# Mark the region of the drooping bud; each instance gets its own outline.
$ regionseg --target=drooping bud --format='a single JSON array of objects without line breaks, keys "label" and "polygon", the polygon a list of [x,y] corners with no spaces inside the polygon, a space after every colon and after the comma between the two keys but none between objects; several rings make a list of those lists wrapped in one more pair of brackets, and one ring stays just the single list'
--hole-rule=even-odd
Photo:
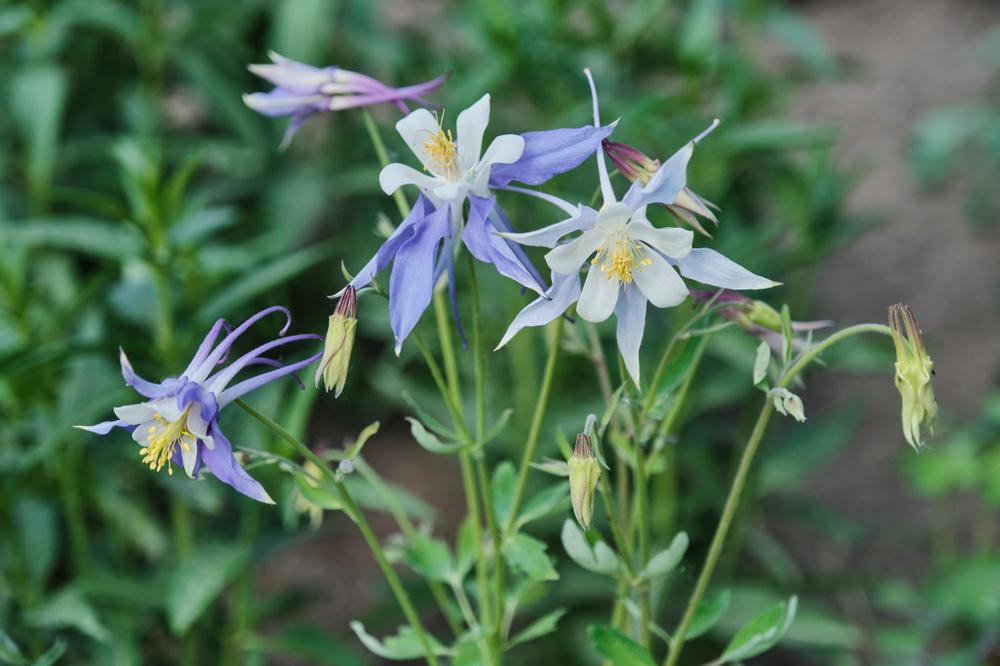
[{"label": "drooping bud", "polygon": [[355,337],[357,320],[356,315],[356,291],[350,284],[345,289],[338,302],[334,313],[329,317],[327,333],[325,339],[324,354],[316,373],[315,380],[317,388],[322,378],[326,391],[335,390],[335,397],[339,397],[345,384]]},{"label": "drooping bud", "polygon": [[802,402],[799,396],[783,388],[774,388],[769,392],[775,409],[781,414],[786,416],[790,416],[799,422],[804,422],[806,419]]},{"label": "drooping bud", "polygon": [[[644,187],[661,166],[661,162],[646,155],[633,146],[605,139],[602,143],[603,148],[620,173],[632,182],[639,181]],[[718,221],[712,209],[717,207],[695,194],[690,188],[685,186],[671,204],[662,204],[680,221],[706,236],[711,237],[701,224],[698,218],[700,216],[718,225]]]},{"label": "drooping bud", "polygon": [[574,514],[578,522],[585,530],[589,529],[593,513],[594,498],[601,472],[600,465],[593,452],[591,437],[582,433],[577,436],[574,453],[568,462],[571,499]]},{"label": "drooping bud", "polygon": [[924,347],[921,334],[914,315],[908,306],[899,303],[889,307],[889,324],[896,352],[895,373],[895,384],[902,398],[902,426],[904,436],[910,446],[919,451],[924,445],[922,428],[925,424],[932,435],[937,408],[931,383],[933,364]]}]

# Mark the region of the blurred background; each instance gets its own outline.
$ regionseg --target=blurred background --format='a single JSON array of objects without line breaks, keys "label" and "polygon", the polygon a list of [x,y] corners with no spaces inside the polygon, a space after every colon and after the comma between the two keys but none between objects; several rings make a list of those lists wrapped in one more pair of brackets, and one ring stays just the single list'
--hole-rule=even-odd
[{"label": "blurred background", "polygon": [[[216,317],[237,321],[273,302],[292,306],[295,331],[322,333],[345,267],[356,271],[380,243],[379,220],[396,209],[377,188],[378,163],[355,112],[310,118],[287,151],[277,150],[284,126],[245,108],[239,95],[267,88],[245,70],[271,50],[314,65],[339,64],[399,86],[454,72],[434,100],[457,112],[489,90],[493,96],[492,133],[584,125],[590,111],[582,67],[595,71],[605,118],[622,118],[614,137],[663,159],[717,116],[724,124],[695,154],[688,181],[723,209],[712,247],[785,285],[762,296],[774,305],[790,304],[795,319],[833,319],[839,324],[885,320],[887,306],[901,300],[915,309],[937,370],[935,390],[942,412],[932,449],[916,457],[902,439],[889,348],[879,339],[830,356],[803,393],[809,422],[776,424],[767,438],[718,576],[732,593],[731,610],[715,633],[690,643],[689,664],[709,660],[737,626],[768,601],[797,592],[802,610],[781,648],[758,661],[770,664],[1000,664],[1000,231],[1000,6],[988,0],[851,0],[784,3],[776,0],[503,1],[387,1],[7,0],[0,13],[0,662],[48,664],[375,664],[346,627],[358,618],[375,634],[393,633],[400,617],[362,541],[342,514],[310,519],[290,482],[269,468],[254,471],[279,504],[259,507],[221,486],[144,470],[127,435],[91,436],[69,426],[108,419],[112,405],[132,401],[117,371],[117,346],[125,348],[140,374],[155,378],[177,373]],[[370,465],[409,496],[412,517],[451,540],[464,507],[455,464],[415,446],[402,420],[410,401],[433,405],[431,384],[412,348],[394,358],[383,301],[365,298],[348,389],[339,401],[288,382],[255,394],[250,402],[318,447],[337,446],[377,418],[383,430],[364,450]],[[678,439],[678,468],[654,486],[655,538],[664,543],[680,528],[693,537],[684,567],[657,592],[661,622],[672,627],[694,581],[759,398],[748,382],[755,342],[732,330],[715,336]],[[511,664],[599,663],[582,637],[586,625],[608,615],[605,584],[560,557],[561,597],[527,598],[525,622],[559,605],[572,607],[554,639],[518,647]],[[531,329],[488,360],[491,414],[513,407],[511,427],[490,451],[491,462],[518,456],[543,360],[542,330]],[[555,456],[557,432],[573,434],[601,402],[592,371],[571,337],[539,453]],[[479,271],[488,291],[485,334],[496,338],[526,299],[512,285]],[[282,450],[242,414],[228,414],[224,426],[237,447]],[[551,211],[521,198],[503,202],[520,229],[554,222]],[[594,175],[588,165],[547,185],[553,193],[588,198]],[[684,308],[651,317],[645,351],[653,358]],[[392,130],[395,109],[375,109],[393,156],[407,156]],[[377,532],[391,542],[394,524],[366,497]],[[558,552],[560,514],[534,528]],[[425,601],[428,593],[412,578],[413,594]]]}]

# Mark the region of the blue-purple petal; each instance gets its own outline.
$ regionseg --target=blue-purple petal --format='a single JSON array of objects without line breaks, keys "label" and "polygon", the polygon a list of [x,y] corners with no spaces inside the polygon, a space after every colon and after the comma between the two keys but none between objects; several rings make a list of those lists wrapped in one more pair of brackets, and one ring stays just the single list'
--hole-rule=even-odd
[{"label": "blue-purple petal", "polygon": [[545,325],[564,314],[568,307],[578,299],[581,291],[579,274],[564,275],[552,273],[553,284],[545,293],[545,297],[540,297],[523,308],[513,320],[496,348],[501,348],[524,327]]},{"label": "blue-purple petal", "polygon": [[425,217],[419,224],[414,224],[412,235],[401,244],[396,253],[390,280],[389,299],[390,323],[396,340],[395,351],[399,354],[403,342],[415,326],[431,300],[435,277],[436,259],[441,242],[450,234],[450,206],[444,206]]},{"label": "blue-purple petal", "polygon": [[514,252],[511,243],[499,236],[490,219],[491,213],[495,207],[495,197],[486,198],[469,195],[470,209],[468,220],[463,232],[462,240],[473,256],[482,262],[493,264],[499,273],[540,294],[544,294],[544,289]]},{"label": "blue-purple petal", "polygon": [[578,128],[566,128],[546,131],[528,132],[522,135],[526,146],[520,158],[511,164],[498,164],[493,166],[489,183],[491,187],[502,187],[514,181],[530,185],[542,184],[554,176],[568,171],[580,165],[598,149],[602,140],[609,136],[614,128],[614,123],[602,127],[586,126]]},{"label": "blue-purple petal", "polygon": [[211,449],[206,446],[199,446],[200,457],[204,464],[215,477],[251,499],[265,503],[273,504],[274,502],[262,486],[245,471],[233,455],[231,444],[219,428],[217,422],[210,424],[209,433],[213,440],[215,446]]},{"label": "blue-purple petal", "polygon": [[645,326],[647,303],[647,299],[635,285],[630,285],[622,289],[615,308],[615,313],[617,322],[616,333],[617,342],[625,367],[638,388],[640,385],[640,371],[639,354]]}]

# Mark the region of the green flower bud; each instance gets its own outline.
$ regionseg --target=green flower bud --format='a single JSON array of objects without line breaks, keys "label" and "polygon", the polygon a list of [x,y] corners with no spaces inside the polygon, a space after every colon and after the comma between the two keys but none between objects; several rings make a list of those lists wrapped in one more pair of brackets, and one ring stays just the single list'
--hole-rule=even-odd
[{"label": "green flower bud", "polygon": [[783,328],[783,321],[780,313],[767,303],[757,300],[750,300],[745,312],[747,318],[751,323],[775,332],[782,332]]},{"label": "green flower bud", "polygon": [[574,453],[568,462],[571,499],[574,514],[578,522],[585,530],[589,529],[593,513],[594,498],[601,471],[600,466],[593,452],[591,438],[587,435],[582,433],[577,436]]},{"label": "green flower bud", "polygon": [[345,384],[356,331],[356,294],[353,287],[347,286],[344,291],[333,314],[329,317],[327,333],[325,339],[324,354],[316,373],[315,380],[317,388],[322,378],[326,391],[335,390],[335,397],[339,397]]},{"label": "green flower bud", "polygon": [[889,307],[889,323],[896,352],[895,373],[895,384],[902,398],[902,425],[904,436],[910,446],[919,451],[924,445],[921,428],[926,425],[933,436],[933,425],[937,415],[937,407],[931,383],[933,372],[933,362],[926,353],[915,317],[909,307],[901,304],[897,304]]}]

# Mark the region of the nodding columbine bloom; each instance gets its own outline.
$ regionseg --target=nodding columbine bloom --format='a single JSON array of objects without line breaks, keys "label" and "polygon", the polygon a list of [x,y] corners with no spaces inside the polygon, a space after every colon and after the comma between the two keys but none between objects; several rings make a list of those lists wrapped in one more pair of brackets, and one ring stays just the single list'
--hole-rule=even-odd
[{"label": "nodding columbine bloom", "polygon": [[584,433],[580,433],[577,437],[573,454],[568,462],[571,499],[574,514],[578,522],[585,530],[589,529],[592,519],[595,493],[601,472],[600,465],[593,452],[591,437]]},{"label": "nodding columbine bloom", "polygon": [[[762,289],[780,284],[752,273],[712,249],[692,247],[693,233],[687,229],[654,227],[645,216],[649,204],[674,204],[686,185],[686,168],[696,144],[717,126],[717,120],[664,163],[645,184],[637,179],[619,202],[610,182],[602,148],[597,149],[597,164],[603,203],[599,211],[584,205],[574,205],[547,194],[534,193],[567,212],[568,219],[533,232],[503,235],[521,244],[553,248],[544,256],[552,274],[553,284],[544,296],[525,307],[515,318],[497,347],[504,346],[522,327],[543,325],[559,316],[575,301],[579,317],[591,322],[602,322],[614,313],[617,318],[617,342],[629,374],[639,386],[639,352],[644,330],[647,302],[661,308],[676,306],[688,296],[688,290],[680,275],[710,285],[733,289]],[[594,126],[600,126],[597,90],[589,71],[585,70],[592,91]],[[582,290],[579,276],[581,269],[590,266]],[[561,244],[563,238],[575,232],[581,234]]]},{"label": "nodding columbine bloom", "polygon": [[423,96],[439,88],[448,77],[445,75],[423,83],[401,88],[392,88],[371,77],[335,66],[315,67],[286,58],[272,51],[268,54],[273,64],[252,64],[247,67],[251,72],[275,85],[271,92],[244,94],[243,102],[253,110],[270,117],[292,116],[281,145],[285,148],[306,119],[313,114],[388,103],[395,104],[404,114],[409,112],[406,100],[430,106]]},{"label": "nodding columbine bloom", "polygon": [[[490,117],[490,95],[486,95],[456,116],[456,132],[442,128],[443,115],[436,116],[426,109],[417,109],[396,124],[398,133],[419,161],[424,171],[399,163],[388,164],[378,176],[384,193],[391,194],[404,185],[415,185],[421,192],[412,210],[350,284],[357,290],[370,283],[374,275],[393,263],[389,289],[390,320],[396,342],[396,354],[427,307],[437,280],[447,270],[453,315],[458,323],[454,273],[457,246],[459,239],[476,259],[493,265],[503,275],[542,295],[546,289],[544,282],[521,248],[499,236],[497,232],[513,230],[493,194],[494,189],[522,190],[509,184],[513,181],[535,186],[582,163],[611,131],[612,127],[586,127],[501,135],[482,150],[484,136]],[[468,201],[468,215],[463,214]]]},{"label": "nodding columbine bloom", "polygon": [[[725,318],[734,322],[747,334],[767,343],[775,354],[782,355],[784,341],[782,315],[768,304],[732,291],[724,290],[716,296],[717,291],[703,290],[690,290],[691,295],[694,300],[700,303],[714,302],[720,305],[732,305],[732,307],[725,307],[718,312]],[[810,344],[808,333],[828,327],[834,323],[828,320],[805,321],[791,321],[792,337],[792,351],[797,353],[806,350]]]},{"label": "nodding columbine bloom", "polygon": [[314,379],[318,389],[321,379],[327,392],[335,388],[335,397],[339,397],[345,385],[355,337],[357,321],[356,314],[356,293],[353,287],[348,286],[342,294],[334,312],[329,318],[323,356]]},{"label": "nodding columbine bloom", "polygon": [[[119,353],[124,382],[148,400],[114,408],[117,419],[79,428],[104,436],[116,427],[128,430],[138,445],[142,462],[154,471],[166,469],[172,476],[174,464],[181,466],[190,478],[198,478],[205,467],[216,477],[246,496],[261,502],[274,503],[264,488],[245,471],[234,455],[231,444],[219,428],[218,417],[221,410],[236,399],[270,382],[290,374],[316,361],[320,354],[286,366],[264,355],[269,351],[294,342],[320,339],[314,335],[285,335],[292,319],[287,308],[273,306],[256,313],[232,331],[225,320],[219,319],[208,333],[185,370],[177,377],[170,377],[159,383],[147,381],[135,373],[124,352]],[[227,365],[223,365],[235,342],[250,326],[275,311],[285,314],[286,322],[277,338],[255,348]],[[270,366],[274,369],[230,385],[243,369],[257,365]],[[217,345],[216,341],[224,329],[228,333]]]},{"label": "nodding columbine bloom", "polygon": [[911,447],[918,451],[924,446],[922,427],[926,425],[931,435],[938,410],[931,383],[933,364],[924,347],[921,333],[914,315],[908,306],[900,304],[889,307],[889,324],[896,352],[895,373],[895,384],[902,398],[902,410],[901,414],[904,437]]},{"label": "nodding columbine bloom", "polygon": [[[645,187],[662,165],[660,161],[649,157],[633,146],[605,139],[602,145],[607,155],[622,175],[632,182],[638,181]],[[709,238],[711,234],[706,231],[697,216],[704,217],[718,226],[718,220],[713,211],[719,208],[696,194],[687,185],[678,192],[674,201],[668,204],[660,204],[674,215],[676,219]]]}]

